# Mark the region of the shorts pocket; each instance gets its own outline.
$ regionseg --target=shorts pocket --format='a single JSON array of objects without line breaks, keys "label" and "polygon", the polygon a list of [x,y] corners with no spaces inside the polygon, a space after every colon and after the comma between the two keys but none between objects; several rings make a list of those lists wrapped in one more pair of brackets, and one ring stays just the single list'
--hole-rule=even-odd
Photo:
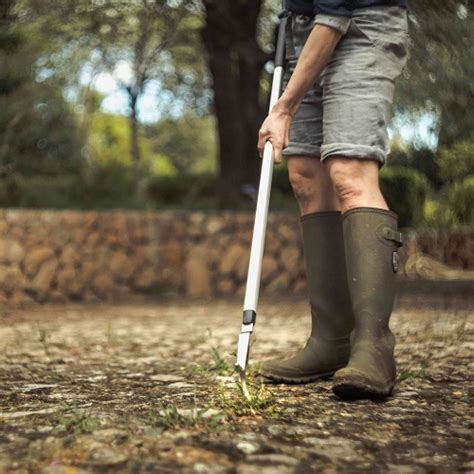
[{"label": "shorts pocket", "polygon": [[366,9],[360,9],[356,10],[353,16],[351,25],[354,35],[365,38],[374,46],[378,46],[392,42],[399,44],[401,43],[406,44],[408,39],[408,35],[407,16],[406,9],[399,7],[374,7]]},{"label": "shorts pocket", "polygon": [[389,78],[394,79],[400,75],[407,61],[409,40],[408,33],[407,16],[406,9],[398,7],[376,7],[368,9],[360,10],[354,15],[351,26],[354,37],[359,37],[379,51],[380,63],[384,72]]}]

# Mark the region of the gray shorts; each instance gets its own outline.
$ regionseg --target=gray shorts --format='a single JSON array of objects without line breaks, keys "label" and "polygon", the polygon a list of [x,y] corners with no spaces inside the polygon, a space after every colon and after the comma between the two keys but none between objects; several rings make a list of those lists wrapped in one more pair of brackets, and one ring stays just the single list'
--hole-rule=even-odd
[{"label": "gray shorts", "polygon": [[[318,80],[306,95],[292,122],[289,146],[284,150],[283,155],[303,155],[317,157],[322,160],[335,155],[352,158],[376,160],[383,165],[389,152],[389,140],[387,128],[390,119],[394,92],[394,81],[401,73],[406,62],[408,41],[406,9],[398,7],[373,7],[355,10],[349,29],[338,45],[332,57]],[[294,14],[286,38],[287,64],[284,82],[285,87],[290,78],[302,49],[314,25],[314,18]]]}]

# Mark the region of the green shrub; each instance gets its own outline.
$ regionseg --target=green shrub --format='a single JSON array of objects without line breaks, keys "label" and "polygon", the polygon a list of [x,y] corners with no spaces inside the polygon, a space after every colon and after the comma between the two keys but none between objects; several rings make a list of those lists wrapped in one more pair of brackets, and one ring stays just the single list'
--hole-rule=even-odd
[{"label": "green shrub", "polygon": [[0,207],[49,208],[67,208],[76,207],[81,187],[79,177],[72,175],[64,176],[13,176],[0,180]]},{"label": "green shrub", "polygon": [[444,200],[452,211],[459,224],[466,225],[474,225],[474,175],[472,175],[467,177],[462,181],[446,187],[442,193]]},{"label": "green shrub", "polygon": [[201,174],[199,175],[189,175],[173,176],[151,177],[147,179],[144,185],[144,190],[145,198],[153,203],[154,206],[192,206],[198,203],[204,204],[203,207],[208,207],[215,200],[217,181],[217,177],[212,174]]},{"label": "green shrub", "polygon": [[68,208],[93,209],[128,208],[142,208],[146,206],[137,193],[137,181],[130,168],[117,164],[110,164],[102,166],[94,166],[82,174],[74,174],[51,176],[40,175],[36,176],[29,176],[15,175],[0,179],[0,207],[47,208],[63,209]]},{"label": "green shrub", "polygon": [[431,189],[428,181],[426,177],[418,171],[407,168],[393,166],[385,168],[381,171],[380,180],[381,188],[385,198],[390,208],[398,214],[400,226],[415,226],[423,222],[425,202]]},{"label": "green shrub", "polygon": [[110,162],[103,165],[97,165],[89,167],[83,174],[81,178],[83,186],[81,199],[83,208],[99,208],[103,209],[118,208],[130,209],[144,207],[144,204],[138,195],[137,190],[137,179],[132,168],[124,164],[117,162]]},{"label": "green shrub", "polygon": [[395,147],[391,152],[387,164],[387,168],[400,167],[413,169],[423,174],[434,188],[439,189],[443,184],[440,175],[440,170],[436,152],[429,148],[416,148],[412,147],[405,149]]},{"label": "green shrub", "polygon": [[452,182],[465,180],[465,176],[474,175],[474,142],[470,141],[463,141],[450,148],[442,148],[439,153],[438,160],[437,159],[440,169],[440,174],[444,182]]},{"label": "green shrub", "polygon": [[425,207],[425,213],[424,220],[421,227],[425,230],[450,230],[459,228],[459,223],[453,211],[447,203],[442,200],[427,200]]}]

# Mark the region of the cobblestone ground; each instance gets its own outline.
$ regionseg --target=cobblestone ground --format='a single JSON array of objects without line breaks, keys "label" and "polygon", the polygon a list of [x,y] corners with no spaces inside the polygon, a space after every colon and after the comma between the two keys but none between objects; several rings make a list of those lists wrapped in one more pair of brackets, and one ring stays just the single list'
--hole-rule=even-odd
[{"label": "cobblestone ground", "polygon": [[[231,369],[241,315],[240,301],[193,302],[177,301],[120,305],[54,306],[4,312],[0,321],[0,472],[80,473],[84,472],[283,473],[385,472],[406,473],[474,471],[474,461],[470,454],[473,422],[469,395],[472,360],[474,317],[465,305],[399,304],[394,314],[392,325],[398,339],[399,382],[394,396],[382,404],[368,401],[341,402],[332,394],[330,380],[301,386],[271,386],[269,390],[254,386],[254,401],[246,405],[236,387]],[[307,304],[299,300],[262,301],[251,357],[252,362],[298,348],[308,331]]]}]

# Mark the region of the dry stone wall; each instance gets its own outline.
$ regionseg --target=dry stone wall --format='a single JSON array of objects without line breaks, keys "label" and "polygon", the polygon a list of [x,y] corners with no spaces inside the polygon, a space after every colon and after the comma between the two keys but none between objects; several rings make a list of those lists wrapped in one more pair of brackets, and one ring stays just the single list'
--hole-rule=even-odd
[{"label": "dry stone wall", "polygon": [[[221,295],[243,295],[245,284],[254,214],[246,213],[123,212],[40,211],[36,210],[1,210],[0,215],[0,304],[14,305],[33,302],[93,301],[125,299],[137,294],[155,294],[168,290],[194,297],[207,297]],[[266,246],[262,272],[262,293],[300,293],[305,291],[304,265],[302,255],[299,220],[297,216],[286,214],[271,214],[269,218]],[[474,268],[474,259],[471,254],[473,235],[457,240],[457,255],[453,256],[445,249],[438,249],[440,239],[426,238],[422,241],[425,251],[430,253],[429,242],[436,243],[431,254],[442,257],[446,255],[455,263],[464,268]],[[402,254],[404,261],[411,248],[419,248],[411,243]]]}]

